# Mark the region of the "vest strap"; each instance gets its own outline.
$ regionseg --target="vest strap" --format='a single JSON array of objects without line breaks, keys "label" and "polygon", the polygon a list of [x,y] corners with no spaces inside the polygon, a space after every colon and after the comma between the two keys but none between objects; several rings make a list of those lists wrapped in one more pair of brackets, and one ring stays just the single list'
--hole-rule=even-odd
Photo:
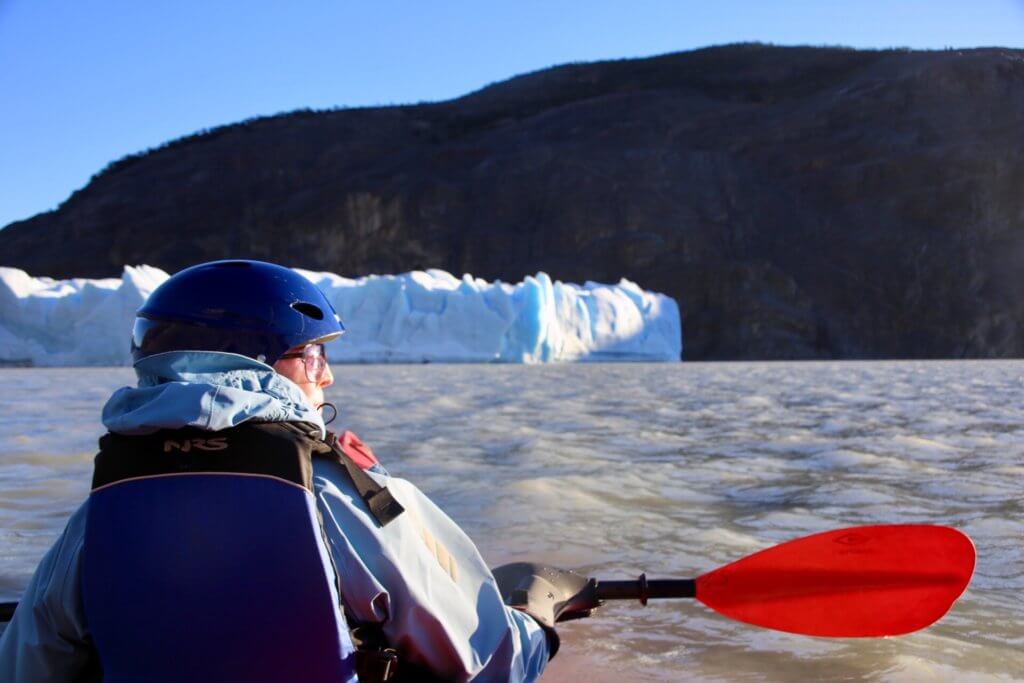
[{"label": "vest strap", "polygon": [[320,440],[319,427],[308,423],[283,422],[279,423],[267,423],[279,428],[296,433],[314,441],[313,455],[328,457],[343,466],[350,480],[372,515],[380,526],[384,527],[404,512],[404,507],[395,499],[390,491],[367,474],[343,449],[337,438],[331,434],[328,441]]},{"label": "vest strap", "polygon": [[404,507],[397,501],[386,487],[381,485],[372,478],[346,454],[335,440],[330,445],[333,456],[344,468],[357,491],[378,523],[382,527],[388,524],[404,512]]}]

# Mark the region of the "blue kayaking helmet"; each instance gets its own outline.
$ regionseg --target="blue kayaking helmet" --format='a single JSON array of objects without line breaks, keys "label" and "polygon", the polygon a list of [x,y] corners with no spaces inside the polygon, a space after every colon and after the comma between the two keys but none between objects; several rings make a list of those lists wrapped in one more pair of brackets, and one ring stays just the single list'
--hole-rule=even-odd
[{"label": "blue kayaking helmet", "polygon": [[319,288],[300,274],[279,265],[253,260],[223,260],[196,265],[176,273],[157,288],[138,311],[133,328],[131,351],[134,362],[155,354],[171,351],[216,351],[240,354],[272,365],[290,348],[312,343],[324,343],[339,337],[344,331],[344,326],[331,304]]}]

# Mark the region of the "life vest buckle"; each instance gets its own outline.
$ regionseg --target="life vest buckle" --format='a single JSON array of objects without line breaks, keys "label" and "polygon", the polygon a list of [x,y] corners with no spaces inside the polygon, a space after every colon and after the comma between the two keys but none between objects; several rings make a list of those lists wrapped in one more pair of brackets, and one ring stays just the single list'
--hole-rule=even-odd
[{"label": "life vest buckle", "polygon": [[360,681],[373,682],[385,682],[393,679],[397,674],[399,662],[399,653],[391,647],[379,650],[356,650],[356,671]]}]

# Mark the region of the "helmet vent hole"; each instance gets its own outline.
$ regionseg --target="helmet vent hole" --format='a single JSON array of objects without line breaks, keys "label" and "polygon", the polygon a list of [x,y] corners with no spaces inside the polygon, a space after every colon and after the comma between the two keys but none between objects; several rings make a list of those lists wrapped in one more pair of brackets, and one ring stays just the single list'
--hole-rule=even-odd
[{"label": "helmet vent hole", "polygon": [[293,309],[308,317],[318,320],[324,320],[324,312],[317,306],[307,302],[295,302],[290,304]]}]

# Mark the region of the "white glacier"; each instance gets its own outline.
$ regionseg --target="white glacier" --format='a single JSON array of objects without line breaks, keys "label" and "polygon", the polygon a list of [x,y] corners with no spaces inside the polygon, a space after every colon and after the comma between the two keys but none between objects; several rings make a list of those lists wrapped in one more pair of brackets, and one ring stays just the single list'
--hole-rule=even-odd
[{"label": "white glacier", "polygon": [[[679,361],[682,350],[680,314],[676,302],[666,295],[645,291],[625,278],[615,285],[587,282],[582,286],[554,281],[543,271],[515,285],[464,276],[460,279],[442,270],[417,271],[398,275],[374,275],[356,279],[296,269],[325,292],[346,325],[347,333],[327,348],[330,359],[343,362],[490,362],[535,363],[571,361]],[[135,311],[168,275],[157,267],[126,266],[121,278],[56,280],[32,277],[19,269],[0,267],[0,365],[22,364],[40,366],[129,365],[128,340]]]}]

